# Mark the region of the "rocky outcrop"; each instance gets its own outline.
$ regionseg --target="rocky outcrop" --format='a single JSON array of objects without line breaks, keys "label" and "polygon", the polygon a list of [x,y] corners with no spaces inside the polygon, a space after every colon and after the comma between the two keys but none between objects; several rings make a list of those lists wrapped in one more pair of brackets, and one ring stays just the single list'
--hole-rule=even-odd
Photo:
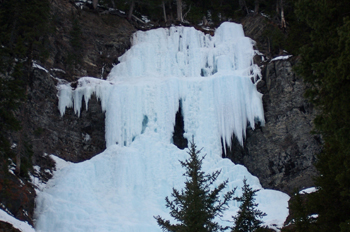
[{"label": "rocky outcrop", "polygon": [[[8,213],[21,220],[29,222],[31,225],[33,222],[33,216],[34,200],[36,195],[34,190],[31,184],[19,179],[14,175],[0,171],[0,200],[1,198],[0,208],[8,212]],[[2,227],[6,225],[0,224],[0,232]],[[10,229],[5,231],[11,231]],[[3,227],[6,228],[11,228],[9,227]]]},{"label": "rocky outcrop", "polygon": [[86,160],[105,149],[104,132],[104,114],[99,103],[95,97],[91,99],[88,105],[90,110],[86,111],[84,103],[80,118],[74,114],[73,109],[68,109],[65,116],[61,117],[58,107],[58,102],[56,84],[56,80],[49,75],[51,74],[43,70],[35,68],[32,72],[32,82],[28,92],[28,99],[24,107],[25,115],[23,119],[24,129],[28,140],[32,141],[34,157],[34,164],[38,163],[43,157],[43,153],[54,154],[68,161],[77,162]]},{"label": "rocky outcrop", "polygon": [[246,36],[253,39],[256,43],[256,48],[262,53],[266,56],[270,56],[270,50],[268,42],[266,36],[264,36],[264,32],[267,31],[265,30],[273,25],[269,24],[268,19],[260,15],[255,15],[253,16],[248,16],[242,19],[242,21],[240,22],[243,26],[244,31]]},{"label": "rocky outcrop", "polygon": [[107,14],[101,14],[97,11],[87,9],[83,10],[75,6],[73,1],[56,0],[51,2],[52,15],[55,26],[55,31],[50,40],[50,54],[44,65],[46,67],[64,70],[64,73],[56,71],[56,75],[70,81],[74,81],[83,76],[90,76],[100,78],[105,78],[114,64],[118,63],[117,58],[125,52],[130,46],[130,38],[132,33],[136,31],[134,27],[124,18],[115,15]]},{"label": "rocky outcrop", "polygon": [[21,232],[21,231],[15,228],[9,223],[1,221],[0,222],[0,232]]},{"label": "rocky outcrop", "polygon": [[320,150],[321,144],[321,140],[320,136],[311,134],[313,127],[313,120],[315,116],[315,111],[312,106],[303,96],[306,87],[301,78],[294,73],[292,69],[292,64],[291,60],[279,60],[273,61],[267,64],[263,72],[263,79],[258,85],[258,89],[263,95],[263,102],[266,122],[265,126],[256,128],[255,130],[248,129],[243,149],[235,139],[231,151],[226,155],[236,163],[242,164],[247,167],[250,172],[258,177],[265,188],[271,188],[281,190],[288,193],[292,193],[296,189],[313,186],[312,177],[316,175],[316,170],[313,164],[315,161],[315,156]]}]

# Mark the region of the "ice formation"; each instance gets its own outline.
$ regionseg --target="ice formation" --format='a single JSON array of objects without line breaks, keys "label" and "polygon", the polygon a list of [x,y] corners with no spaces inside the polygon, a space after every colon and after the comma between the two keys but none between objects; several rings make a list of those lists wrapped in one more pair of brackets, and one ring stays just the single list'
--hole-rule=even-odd
[{"label": "ice formation", "polygon": [[[91,231],[150,232],[161,231],[153,216],[158,215],[169,218],[164,198],[170,195],[172,187],[180,189],[184,184],[183,171],[178,161],[187,158],[186,150],[181,150],[171,143],[176,113],[181,105],[184,122],[185,137],[190,140],[193,136],[197,145],[206,156],[203,166],[206,172],[222,169],[218,182],[229,179],[229,189],[242,186],[242,181],[245,176],[249,184],[255,188],[262,189],[258,179],[250,174],[243,166],[234,164],[227,159],[221,159],[221,139],[230,145],[233,133],[242,145],[247,125],[253,128],[256,122],[264,124],[263,108],[260,94],[256,89],[256,83],[260,77],[260,70],[252,61],[254,53],[252,40],[244,36],[242,26],[234,23],[224,23],[215,31],[215,36],[205,35],[201,32],[189,27],[172,27],[168,29],[161,28],[144,32],[136,32],[133,36],[131,49],[119,58],[120,63],[114,67],[106,80],[86,77],[80,79],[77,87],[74,91],[70,85],[59,85],[59,110],[63,116],[67,107],[72,107],[79,116],[83,98],[86,106],[93,93],[98,97],[106,114],[106,150],[90,160],[69,166],[57,172],[44,191],[37,196],[36,229],[43,232],[68,231]],[[264,220],[267,225],[274,224],[281,225],[288,214],[287,203],[289,197],[281,192],[263,189],[258,192],[257,201],[261,210],[268,213]],[[224,213],[224,220],[231,220],[238,208],[236,203],[232,201],[230,209]]]}]

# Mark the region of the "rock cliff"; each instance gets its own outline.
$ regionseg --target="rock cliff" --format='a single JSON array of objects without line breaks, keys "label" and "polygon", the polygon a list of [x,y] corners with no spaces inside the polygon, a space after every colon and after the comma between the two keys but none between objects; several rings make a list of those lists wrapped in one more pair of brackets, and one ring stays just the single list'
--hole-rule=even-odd
[{"label": "rock cliff", "polygon": [[292,71],[292,60],[278,60],[267,63],[263,71],[263,79],[258,85],[259,90],[263,94],[263,101],[266,123],[264,127],[259,127],[254,130],[248,129],[243,148],[234,139],[234,144],[227,156],[235,162],[246,166],[251,173],[259,177],[262,184],[265,188],[271,188],[281,190],[290,194],[296,189],[301,189],[307,187],[313,186],[312,177],[316,175],[316,170],[313,164],[315,161],[315,154],[320,151],[321,143],[321,138],[317,135],[310,134],[313,128],[313,120],[315,116],[315,111],[312,106],[302,97],[306,87],[301,78]]}]

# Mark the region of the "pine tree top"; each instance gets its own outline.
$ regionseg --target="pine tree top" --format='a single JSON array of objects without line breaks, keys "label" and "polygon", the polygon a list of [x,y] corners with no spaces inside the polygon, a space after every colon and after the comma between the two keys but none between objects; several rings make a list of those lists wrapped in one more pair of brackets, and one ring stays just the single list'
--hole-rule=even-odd
[{"label": "pine tree top", "polygon": [[201,150],[198,150],[193,140],[192,141],[188,153],[190,157],[184,161],[180,161],[181,165],[185,168],[184,176],[186,177],[185,186],[182,190],[173,189],[172,195],[173,201],[166,197],[166,207],[170,209],[170,214],[178,223],[172,224],[169,220],[165,220],[159,216],[155,217],[160,227],[165,231],[176,231],[187,232],[200,231],[207,232],[222,231],[227,229],[213,220],[218,216],[222,216],[222,212],[227,209],[228,202],[232,199],[235,189],[227,192],[221,200],[220,194],[227,184],[227,180],[214,188],[210,187],[217,179],[220,174],[220,171],[216,171],[210,174],[206,174],[202,169],[202,163],[205,156],[199,156]]}]

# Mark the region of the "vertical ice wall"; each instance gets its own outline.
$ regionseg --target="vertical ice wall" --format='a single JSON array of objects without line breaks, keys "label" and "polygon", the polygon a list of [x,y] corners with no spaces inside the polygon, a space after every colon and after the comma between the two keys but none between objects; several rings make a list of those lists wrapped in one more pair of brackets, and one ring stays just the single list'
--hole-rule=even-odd
[{"label": "vertical ice wall", "polygon": [[[93,93],[101,100],[102,107],[106,114],[106,151],[85,162],[70,165],[56,173],[46,189],[37,196],[36,219],[36,230],[44,232],[110,231],[119,232],[150,232],[161,231],[153,216],[160,215],[170,219],[164,198],[170,195],[173,187],[180,189],[184,184],[183,169],[177,160],[185,160],[187,156],[186,151],[178,149],[171,141],[176,115],[180,100],[184,120],[185,132],[184,136],[190,139],[194,136],[197,145],[206,156],[202,168],[206,172],[222,170],[218,183],[228,179],[228,190],[241,186],[244,176],[254,189],[261,188],[259,180],[248,172],[245,167],[233,164],[230,160],[221,158],[221,137],[230,145],[232,133],[242,142],[248,124],[254,128],[255,121],[264,122],[261,94],[257,92],[255,84],[259,77],[259,69],[252,62],[254,52],[251,40],[244,35],[241,24],[224,23],[217,30],[213,37],[188,27],[175,27],[135,33],[132,39],[132,48],[119,58],[120,63],[113,68],[107,80],[103,80],[87,77],[81,78],[75,91],[68,85],[59,86],[59,108],[62,115],[67,107],[73,107],[79,116],[83,97],[86,105]],[[268,214],[264,219],[266,225],[276,224],[281,226],[288,214],[288,196],[280,192],[269,190],[262,190],[258,192],[257,201],[261,210]],[[225,212],[222,223],[232,227],[230,221],[237,210],[237,203],[232,202],[229,210]]]},{"label": "vertical ice wall", "polygon": [[217,30],[213,37],[189,27],[172,27],[168,29],[162,28],[145,32],[139,31],[133,35],[131,49],[119,58],[120,63],[113,68],[106,81],[97,80],[92,78],[81,78],[77,89],[73,91],[67,86],[59,86],[59,108],[63,116],[66,107],[74,106],[75,110],[79,115],[83,96],[87,102],[93,92],[102,102],[102,106],[106,113],[106,140],[107,146],[117,143],[128,146],[143,130],[143,121],[147,119],[149,129],[154,130],[161,134],[166,140],[170,141],[179,101],[182,101],[185,130],[189,135],[205,135],[207,131],[214,132],[217,139],[223,138],[230,145],[233,132],[237,138],[242,143],[248,123],[253,129],[256,121],[264,125],[264,120],[261,94],[257,92],[255,84],[259,78],[260,70],[252,61],[254,56],[253,41],[245,36],[241,25],[232,23],[223,23]]}]

